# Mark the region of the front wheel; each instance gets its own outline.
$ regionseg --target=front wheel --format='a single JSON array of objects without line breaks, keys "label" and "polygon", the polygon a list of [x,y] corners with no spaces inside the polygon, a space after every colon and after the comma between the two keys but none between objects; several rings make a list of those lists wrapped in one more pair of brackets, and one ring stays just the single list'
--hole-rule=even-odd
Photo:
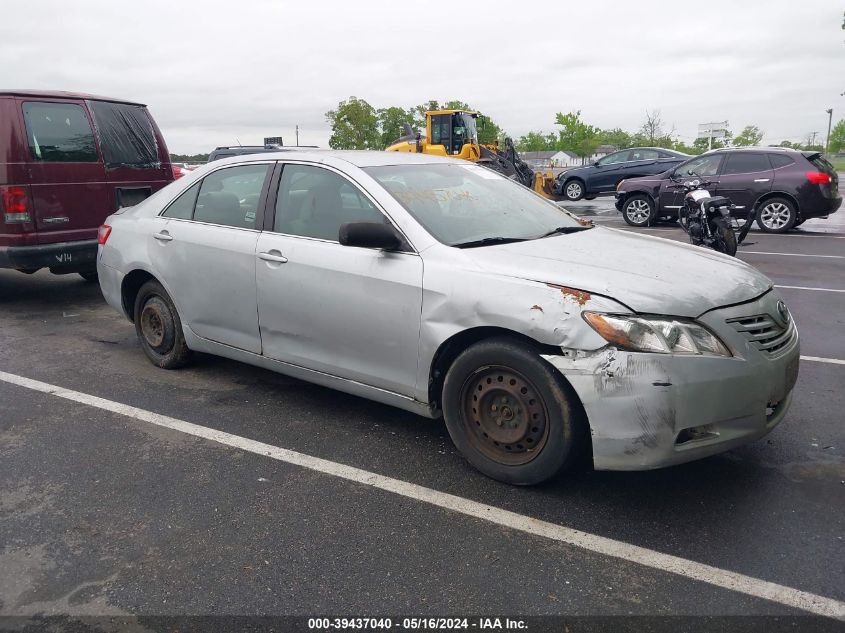
[{"label": "front wheel", "polygon": [[624,219],[629,225],[637,227],[649,226],[653,223],[655,214],[655,206],[650,197],[643,195],[634,195],[627,199],[624,204],[622,213]]},{"label": "front wheel", "polygon": [[136,298],[134,308],[134,319],[137,336],[143,350],[154,365],[166,369],[174,369],[184,365],[190,360],[191,352],[187,346],[182,329],[182,325],[174,303],[159,282],[151,279],[141,287]]},{"label": "front wheel", "polygon": [[563,188],[563,193],[567,200],[572,201],[577,201],[584,197],[585,190],[583,183],[578,180],[574,179],[566,182]]},{"label": "front wheel", "polygon": [[764,232],[773,233],[785,233],[795,226],[797,219],[797,212],[793,203],[789,200],[785,198],[771,198],[761,205],[757,219],[758,225]]},{"label": "front wheel", "polygon": [[510,484],[523,485],[536,484],[551,478],[584,455],[583,439],[585,427],[562,379],[555,370],[523,344],[513,339],[497,338],[477,343],[461,353],[448,370],[444,384],[442,403],[446,425],[453,442],[469,462],[487,476]]}]

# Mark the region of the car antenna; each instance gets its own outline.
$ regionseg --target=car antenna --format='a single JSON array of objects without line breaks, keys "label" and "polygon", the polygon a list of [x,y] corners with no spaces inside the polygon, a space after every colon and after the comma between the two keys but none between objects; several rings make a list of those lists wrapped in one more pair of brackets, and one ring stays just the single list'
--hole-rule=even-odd
[{"label": "car antenna", "polygon": [[243,147],[241,143],[237,137],[236,138],[236,142],[237,142],[239,147]]}]

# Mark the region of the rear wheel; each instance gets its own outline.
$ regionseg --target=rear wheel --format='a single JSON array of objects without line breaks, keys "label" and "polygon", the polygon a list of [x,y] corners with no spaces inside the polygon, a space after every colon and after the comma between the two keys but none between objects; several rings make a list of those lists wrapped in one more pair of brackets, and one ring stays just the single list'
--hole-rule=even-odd
[{"label": "rear wheel", "polygon": [[795,226],[797,219],[797,212],[793,203],[789,200],[785,198],[771,198],[763,203],[760,208],[757,220],[758,225],[764,232],[773,233],[785,233]]},{"label": "rear wheel", "polygon": [[567,200],[572,201],[577,201],[584,197],[585,190],[583,182],[575,179],[564,182],[563,193]]},{"label": "rear wheel", "polygon": [[654,222],[655,210],[654,204],[650,197],[638,194],[630,197],[625,201],[622,212],[624,220],[630,225],[638,227],[647,226]]},{"label": "rear wheel", "polygon": [[182,325],[176,309],[171,299],[159,282],[151,279],[140,288],[134,306],[134,319],[137,335],[142,348],[153,364],[164,369],[173,369],[186,365],[192,353],[187,346],[182,329]]},{"label": "rear wheel", "polygon": [[455,445],[469,462],[487,476],[508,483],[520,485],[537,484],[554,476],[583,455],[584,426],[561,378],[556,371],[522,343],[508,338],[495,338],[477,343],[460,354],[447,372],[443,392],[443,408],[446,425]]},{"label": "rear wheel", "polygon": [[717,250],[731,256],[735,256],[738,248],[736,235],[732,227],[722,220],[715,223],[716,235],[716,240]]}]

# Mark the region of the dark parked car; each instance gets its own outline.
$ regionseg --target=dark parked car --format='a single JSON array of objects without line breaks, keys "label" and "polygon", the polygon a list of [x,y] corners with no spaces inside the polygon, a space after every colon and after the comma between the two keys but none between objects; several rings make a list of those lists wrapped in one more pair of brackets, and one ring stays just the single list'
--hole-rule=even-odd
[{"label": "dark parked car", "polygon": [[842,199],[838,189],[838,174],[831,164],[817,152],[777,148],[730,148],[712,151],[691,159],[673,169],[656,176],[626,180],[619,184],[616,194],[616,207],[623,215],[626,222],[634,226],[648,225],[657,219],[676,219],[682,203],[682,190],[673,187],[678,181],[687,180],[693,175],[712,183],[708,189],[712,195],[728,197],[735,206],[733,216],[745,218],[749,210],[758,208],[757,223],[764,232],[783,233],[811,218],[828,216],[840,207]]},{"label": "dark parked car", "polygon": [[677,165],[689,158],[689,155],[667,149],[642,147],[626,149],[606,155],[591,165],[569,169],[556,177],[555,193],[563,195],[569,200],[576,201],[582,198],[591,199],[601,194],[613,194],[618,183],[623,179],[657,174]]},{"label": "dark parked car", "polygon": [[105,97],[65,92],[0,90],[0,267],[31,273],[45,267],[58,274],[75,272],[90,280],[96,279],[97,230],[105,219],[121,207],[134,205],[174,180],[167,148],[159,130],[143,104]]}]

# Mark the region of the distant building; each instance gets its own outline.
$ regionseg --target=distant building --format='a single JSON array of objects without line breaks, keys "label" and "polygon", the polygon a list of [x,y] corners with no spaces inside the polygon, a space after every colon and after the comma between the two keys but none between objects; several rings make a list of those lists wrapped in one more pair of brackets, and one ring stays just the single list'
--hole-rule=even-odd
[{"label": "distant building", "polygon": [[579,164],[580,158],[573,152],[562,150],[556,151],[542,151],[524,152],[520,153],[520,157],[533,168],[540,169],[547,168],[568,167],[574,165]]}]

